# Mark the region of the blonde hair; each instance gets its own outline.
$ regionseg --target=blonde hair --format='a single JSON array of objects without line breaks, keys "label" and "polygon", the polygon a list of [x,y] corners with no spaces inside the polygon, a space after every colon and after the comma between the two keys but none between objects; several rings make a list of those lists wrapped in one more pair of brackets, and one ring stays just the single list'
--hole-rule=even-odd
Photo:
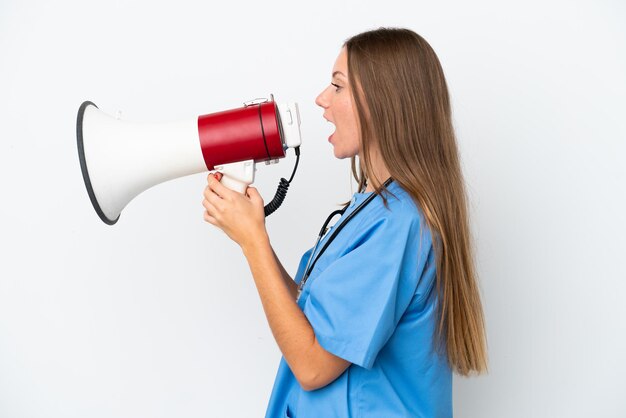
[{"label": "blonde hair", "polygon": [[382,28],[356,35],[345,42],[348,59],[348,72],[351,78],[350,86],[360,124],[362,154],[357,168],[356,158],[352,157],[352,172],[358,184],[359,193],[365,190],[366,182],[370,182],[379,195],[384,189],[381,180],[366,173],[373,173],[371,161],[373,147],[379,152],[392,178],[408,192],[421,210],[432,233],[437,262],[438,324],[436,329],[437,347],[445,349],[450,367],[459,374],[482,373],[487,370],[487,354],[483,312],[473,259],[466,196],[452,120],[449,96],[443,70],[433,49],[421,36],[407,29]]}]

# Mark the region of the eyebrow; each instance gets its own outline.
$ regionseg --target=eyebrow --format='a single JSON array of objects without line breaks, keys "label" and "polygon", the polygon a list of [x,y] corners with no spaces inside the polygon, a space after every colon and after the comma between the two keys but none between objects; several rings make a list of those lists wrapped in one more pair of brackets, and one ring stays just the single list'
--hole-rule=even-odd
[{"label": "eyebrow", "polygon": [[343,73],[339,71],[334,71],[336,72],[333,72],[332,76],[333,78],[338,75],[340,75],[344,77],[346,77]]}]

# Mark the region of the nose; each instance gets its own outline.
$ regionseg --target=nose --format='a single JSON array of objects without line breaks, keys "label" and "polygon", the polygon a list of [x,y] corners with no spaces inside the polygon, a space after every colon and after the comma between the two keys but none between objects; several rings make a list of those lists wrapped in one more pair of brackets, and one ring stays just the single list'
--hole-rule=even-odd
[{"label": "nose", "polygon": [[319,94],[315,100],[315,103],[319,106],[325,109],[328,108],[328,101],[325,93],[327,92],[328,88],[326,88]]}]

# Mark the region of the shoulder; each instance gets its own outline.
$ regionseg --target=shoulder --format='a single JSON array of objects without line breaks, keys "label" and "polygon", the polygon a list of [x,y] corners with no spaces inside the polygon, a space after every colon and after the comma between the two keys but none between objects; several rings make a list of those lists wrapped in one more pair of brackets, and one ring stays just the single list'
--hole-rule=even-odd
[{"label": "shoulder", "polygon": [[[387,189],[381,192],[381,196],[377,198],[378,202],[372,214],[375,217],[393,225],[403,225],[406,227],[420,228],[426,225],[422,210],[420,208],[409,193],[396,182],[392,182]],[[382,198],[384,196],[387,204],[385,205]]]},{"label": "shoulder", "polygon": [[[401,240],[415,241],[427,245],[431,244],[431,234],[422,211],[413,199],[411,195],[396,182],[392,182],[387,189],[375,198],[376,202],[365,215],[357,229],[365,236],[371,237],[375,235],[392,243]],[[382,195],[386,198],[387,204],[383,203]]]}]

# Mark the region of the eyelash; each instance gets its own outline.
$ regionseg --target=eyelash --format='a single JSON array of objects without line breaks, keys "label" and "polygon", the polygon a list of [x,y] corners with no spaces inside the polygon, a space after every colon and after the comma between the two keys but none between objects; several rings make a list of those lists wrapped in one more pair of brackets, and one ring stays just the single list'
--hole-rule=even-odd
[{"label": "eyelash", "polygon": [[340,91],[338,90],[342,88],[342,87],[336,84],[331,82],[330,84],[336,88],[336,91]]}]

